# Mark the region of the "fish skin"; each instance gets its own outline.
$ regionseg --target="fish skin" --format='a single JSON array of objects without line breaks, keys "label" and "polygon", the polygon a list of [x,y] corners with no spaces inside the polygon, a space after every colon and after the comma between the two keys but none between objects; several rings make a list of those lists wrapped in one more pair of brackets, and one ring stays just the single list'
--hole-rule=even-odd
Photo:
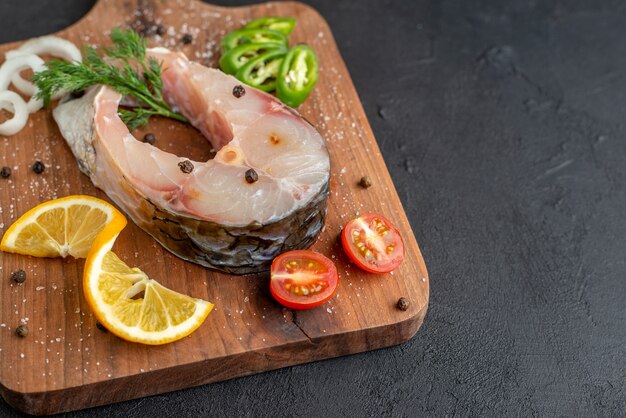
[{"label": "fish skin", "polygon": [[[185,196],[175,196],[170,203],[161,198],[171,192],[159,189],[154,200],[155,190],[129,181],[128,173],[122,171],[123,163],[107,156],[110,151],[97,129],[96,118],[99,103],[110,103],[116,99],[109,88],[97,86],[88,90],[83,97],[76,99],[64,98],[53,112],[53,116],[77,160],[80,169],[119,206],[127,213],[135,223],[178,257],[217,270],[233,274],[249,274],[267,270],[276,256],[284,251],[307,248],[313,243],[322,230],[326,216],[329,191],[330,166],[328,161],[328,174],[309,191],[309,186],[294,189],[294,195],[302,192],[304,201],[299,201],[299,195],[295,197],[296,204],[290,211],[267,215],[262,222],[250,219],[237,223],[232,219],[222,222],[213,215],[205,217],[193,211],[193,205],[187,210]],[[277,109],[272,115],[288,115],[299,123],[309,124],[293,110],[272,101],[268,105]],[[211,134],[212,122],[204,117],[201,131],[207,135]],[[148,144],[139,145],[125,137],[126,144],[144,147]],[[224,125],[212,124],[223,131]],[[246,87],[249,93],[256,94],[253,89]],[[228,143],[221,138],[220,147]],[[178,158],[170,154],[167,158]]]},{"label": "fish skin", "polygon": [[217,270],[233,274],[248,274],[269,270],[273,258],[286,251],[307,248],[314,243],[323,228],[327,212],[328,184],[306,206],[294,212],[289,216],[270,224],[252,224],[241,227],[231,227],[208,221],[202,221],[169,213],[151,204],[153,208],[151,220],[138,225],[156,239],[166,248],[180,258]]},{"label": "fish skin", "polygon": [[[62,135],[72,151],[77,161],[80,171],[91,177],[95,165],[96,153],[93,145],[93,141],[95,137],[95,130],[94,121],[95,109],[93,105],[93,101],[98,91],[98,87],[92,87],[86,93],[81,100],[73,100],[72,94],[68,94],[61,99],[58,106],[53,112],[53,116],[60,130]],[[60,107],[63,111],[57,111]]]}]

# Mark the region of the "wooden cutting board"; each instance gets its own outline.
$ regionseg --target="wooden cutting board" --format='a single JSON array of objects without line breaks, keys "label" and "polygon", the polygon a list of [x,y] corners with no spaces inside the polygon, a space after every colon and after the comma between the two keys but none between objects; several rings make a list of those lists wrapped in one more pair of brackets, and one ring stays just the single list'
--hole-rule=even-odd
[{"label": "wooden cutting board", "polygon": [[[317,86],[300,110],[323,134],[330,150],[332,171],[329,211],[324,232],[313,248],[335,260],[341,280],[337,295],[328,303],[313,310],[296,312],[281,308],[268,293],[268,275],[231,276],[210,271],[174,257],[132,223],[123,231],[114,248],[124,261],[141,269],[169,288],[215,302],[216,308],[193,335],[169,345],[153,347],[126,342],[98,329],[81,292],[82,260],[43,259],[0,253],[0,393],[15,408],[34,414],[48,414],[116,402],[308,362],[395,345],[410,339],[420,327],[428,307],[429,283],[425,264],[348,72],[325,20],[312,8],[296,2],[267,3],[249,7],[227,8],[180,0],[100,0],[84,19],[58,34],[78,44],[107,42],[109,29],[118,26],[146,31],[151,44],[180,50],[203,64],[217,66],[219,40],[226,32],[239,27],[252,18],[269,15],[292,16],[299,21],[290,38],[291,43],[308,42],[319,55],[320,77]],[[80,193],[106,198],[79,169],[47,109],[31,116],[29,126],[13,138],[0,137],[0,165],[14,168],[10,180],[0,179],[0,233],[31,207],[49,199]],[[380,276],[370,275],[349,264],[337,239],[344,224],[350,219],[365,212],[380,212],[394,221],[402,233],[406,244],[406,261],[392,274]],[[144,132],[155,132],[158,147],[197,159],[210,156],[207,144],[194,129],[163,120],[154,120]],[[11,271],[24,268],[28,278],[21,286],[10,282]],[[46,164],[46,171],[39,176],[29,169],[37,158]],[[16,337],[15,328],[24,321],[31,330],[27,338]],[[356,184],[364,174],[371,176],[374,185],[366,190]],[[396,303],[401,296],[411,301],[408,311],[397,310]],[[184,33],[193,35],[193,43],[184,46],[180,40]],[[17,47],[19,42],[0,46],[0,58],[7,50]],[[156,25],[162,25],[165,31],[162,37],[155,34]]]}]

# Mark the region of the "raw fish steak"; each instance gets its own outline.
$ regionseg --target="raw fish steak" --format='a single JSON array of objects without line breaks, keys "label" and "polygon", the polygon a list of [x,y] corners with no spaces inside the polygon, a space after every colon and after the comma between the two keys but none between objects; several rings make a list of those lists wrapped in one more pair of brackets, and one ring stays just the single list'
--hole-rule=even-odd
[{"label": "raw fish steak", "polygon": [[140,226],[171,252],[186,260],[229,273],[244,274],[267,270],[273,258],[284,251],[309,247],[320,233],[326,216],[330,169],[329,156],[323,139],[317,130],[297,113],[272,96],[247,86],[243,95],[232,90],[242,82],[217,70],[189,61],[184,54],[157,48],[148,52],[163,63],[164,94],[171,106],[179,110],[207,139],[217,152],[214,158],[207,161],[190,161],[136,139],[117,115],[121,95],[108,87],[94,86],[78,99],[67,97],[52,111],[54,118],[77,159],[80,169]]}]

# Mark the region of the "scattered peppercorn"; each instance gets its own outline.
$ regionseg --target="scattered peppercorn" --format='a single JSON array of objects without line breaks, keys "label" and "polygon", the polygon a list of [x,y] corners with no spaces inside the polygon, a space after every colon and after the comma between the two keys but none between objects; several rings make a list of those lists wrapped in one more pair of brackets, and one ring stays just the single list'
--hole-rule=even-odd
[{"label": "scattered peppercorn", "polygon": [[108,332],[108,330],[103,324],[98,321],[96,321],[96,328],[104,332]]},{"label": "scattered peppercorn", "polygon": [[5,178],[7,178],[11,176],[11,168],[6,166],[5,166],[0,169],[0,177]]},{"label": "scattered peppercorn", "polygon": [[20,269],[11,273],[11,279],[17,283],[23,283],[26,279],[26,273],[24,270]]},{"label": "scattered peppercorn", "polygon": [[154,145],[156,139],[155,135],[151,133],[147,133],[143,138],[143,142],[152,145]]},{"label": "scattered peppercorn", "polygon": [[405,297],[401,297],[398,301],[397,304],[397,308],[402,311],[406,311],[407,310],[409,306],[409,302]]},{"label": "scattered peppercorn", "polygon": [[32,167],[33,172],[34,172],[37,174],[41,174],[45,170],[45,166],[41,161],[37,160],[36,160]]},{"label": "scattered peppercorn", "polygon": [[76,99],[80,98],[84,96],[85,92],[84,90],[75,90],[77,91],[72,91],[70,94],[71,98]]},{"label": "scattered peppercorn", "polygon": [[253,169],[251,168],[245,172],[245,179],[247,183],[251,184],[256,182],[257,180],[258,182],[258,176],[257,172]]},{"label": "scattered peppercorn", "polygon": [[186,161],[179,162],[178,165],[183,173],[188,174],[192,172],[194,168],[194,167],[190,160],[184,160]]},{"label": "scattered peppercorn", "polygon": [[160,36],[163,36],[161,35],[165,34],[165,27],[161,24],[159,24],[156,28],[156,34]]},{"label": "scattered peppercorn", "polygon": [[236,98],[240,98],[246,94],[245,88],[241,85],[235,85],[233,89],[233,94]]},{"label": "scattered peppercorn", "polygon": [[366,189],[372,186],[372,182],[370,177],[368,176],[363,176],[360,180],[359,182],[359,186]]},{"label": "scattered peppercorn", "polygon": [[188,33],[186,33],[181,39],[182,43],[186,45],[192,43],[193,39],[192,35]]},{"label": "scattered peppercorn", "polygon": [[18,326],[15,331],[18,336],[23,338],[27,336],[29,332],[28,327],[24,324],[22,324]]}]

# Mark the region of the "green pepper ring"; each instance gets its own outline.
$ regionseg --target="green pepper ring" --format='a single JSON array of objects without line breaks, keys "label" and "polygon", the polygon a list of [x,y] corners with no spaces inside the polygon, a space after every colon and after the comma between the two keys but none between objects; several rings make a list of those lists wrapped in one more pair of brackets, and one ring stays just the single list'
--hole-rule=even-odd
[{"label": "green pepper ring", "polygon": [[229,33],[222,39],[221,43],[222,53],[224,54],[236,47],[243,44],[256,43],[266,43],[268,42],[281,44],[287,47],[288,45],[288,38],[284,33],[268,29],[258,28],[260,29],[241,29]]},{"label": "green pepper ring", "polygon": [[[280,50],[286,53],[287,49],[284,45],[276,43],[252,43],[239,45],[221,56],[219,63],[220,67],[226,74],[235,75],[240,68],[251,60],[264,53],[273,51]],[[242,60],[246,55],[252,53],[252,56],[247,57],[247,61],[242,62]]]},{"label": "green pepper ring", "polygon": [[[283,60],[286,54],[286,52],[279,50],[263,53],[262,54],[249,61],[237,71],[236,78],[248,85],[266,92],[270,92],[276,89],[276,80]],[[268,77],[263,78],[260,82],[254,78],[253,73],[262,62],[263,67],[267,67],[273,64],[276,65],[275,72]],[[270,78],[274,79],[268,83],[265,82]]]},{"label": "green pepper ring", "polygon": [[[286,104],[292,107],[297,107],[305,100],[316,83],[318,78],[318,62],[316,54],[311,47],[305,44],[299,44],[289,51],[283,60],[277,78],[277,97]],[[303,61],[306,65],[306,72],[304,80],[292,80],[293,76],[289,73],[294,73],[297,78],[302,74],[297,72],[298,68],[291,68],[295,65],[302,64]],[[303,83],[300,87],[294,86],[292,82],[299,83]]]},{"label": "green pepper ring", "polygon": [[263,28],[278,31],[287,35],[291,33],[296,23],[296,19],[287,17],[261,17],[263,18],[256,19],[248,23],[244,28],[247,29],[252,29]]}]

